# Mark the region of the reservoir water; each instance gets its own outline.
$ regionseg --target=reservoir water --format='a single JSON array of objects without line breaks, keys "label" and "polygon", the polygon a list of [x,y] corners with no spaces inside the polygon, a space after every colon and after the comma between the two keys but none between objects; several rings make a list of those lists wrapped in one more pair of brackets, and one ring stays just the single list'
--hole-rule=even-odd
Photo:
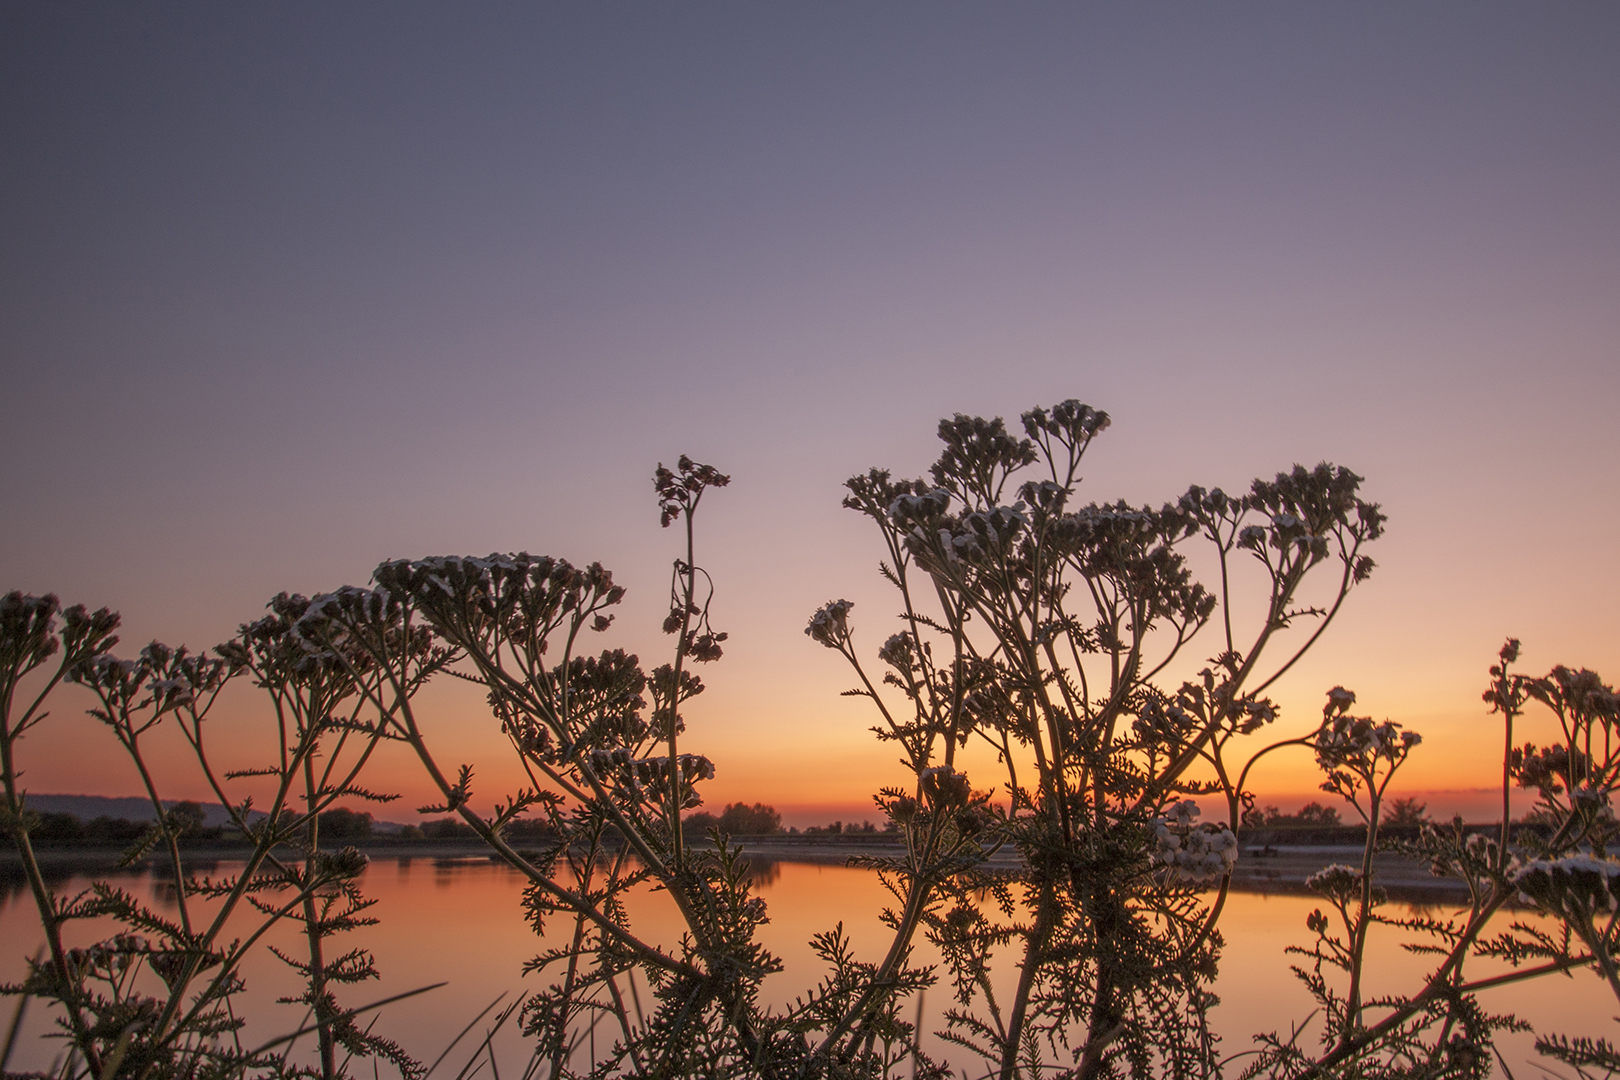
[{"label": "reservoir water", "polygon": [[[418,1058],[431,1063],[481,1010],[504,992],[503,1005],[540,984],[538,976],[523,977],[522,965],[539,951],[539,940],[521,915],[522,876],[486,858],[419,858],[374,860],[361,880],[379,923],[336,938],[334,948],[369,948],[375,955],[381,979],[341,990],[341,1001],[351,1007],[434,983],[446,985],[381,1009],[374,1030],[397,1041]],[[1289,968],[1301,958],[1285,953],[1286,946],[1307,944],[1306,916],[1322,902],[1309,896],[1233,892],[1219,925],[1226,942],[1216,991],[1222,1000],[1211,1017],[1228,1057],[1249,1050],[1254,1032],[1284,1030],[1307,1019],[1314,1003]],[[878,960],[889,939],[877,915],[891,899],[871,870],[797,862],[776,862],[759,867],[758,885],[771,919],[762,940],[785,964],[763,988],[767,1004],[784,1006],[824,974],[807,941],[842,922],[861,960]],[[1595,973],[1580,971],[1492,989],[1482,999],[1489,1012],[1515,1012],[1540,1031],[1616,1038],[1619,1006]],[[304,1010],[275,1000],[299,992],[297,975],[261,948],[245,970],[245,1042],[259,1043],[299,1028]],[[15,981],[43,939],[30,893],[12,887],[0,902],[0,979]],[[1431,961],[1400,949],[1398,932],[1380,927],[1373,931],[1370,995],[1415,989]],[[61,1051],[61,1041],[47,1038],[51,1018],[36,1001],[27,1014],[8,1071],[46,1069]],[[484,1054],[478,1076],[521,1077],[530,1049],[513,1019],[491,1042],[494,1069]],[[666,895],[640,895],[631,908],[632,923],[645,940],[670,943],[679,935]],[[1498,1045],[1515,1077],[1540,1076],[1543,1063],[1527,1033],[1503,1037]],[[159,909],[173,906],[171,888],[141,871],[115,880]],[[434,1075],[457,1076],[494,1011],[445,1060]],[[923,1046],[960,1067],[971,1065],[966,1051],[928,1035]],[[948,985],[941,983],[924,996],[924,1016],[937,1018],[950,1006]],[[75,942],[113,932],[111,923],[74,925]],[[296,953],[297,941],[291,926],[271,931],[268,940]],[[1009,995],[1016,973],[1009,960],[997,971],[997,993]],[[1477,959],[1469,961],[1469,977],[1484,977],[1506,969]],[[72,878],[57,885],[64,894],[88,887],[90,878]],[[914,961],[927,964],[937,958],[923,942]],[[233,865],[221,862],[208,872],[230,874]],[[15,998],[0,1003],[8,1022]],[[1443,905],[1425,909],[1436,917],[1449,913]],[[1395,914],[1411,909],[1393,902]],[[1532,918],[1516,912],[1505,920]]]}]

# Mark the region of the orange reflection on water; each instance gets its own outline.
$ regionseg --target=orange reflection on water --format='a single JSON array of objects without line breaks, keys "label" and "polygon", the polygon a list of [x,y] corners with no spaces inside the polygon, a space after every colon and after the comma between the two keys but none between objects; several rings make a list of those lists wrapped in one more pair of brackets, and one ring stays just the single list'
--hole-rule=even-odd
[{"label": "orange reflection on water", "polygon": [[[342,1001],[353,1006],[442,981],[443,987],[387,1006],[373,1028],[429,1063],[499,994],[508,1002],[551,981],[551,974],[523,976],[523,966],[545,946],[522,915],[523,876],[502,864],[478,858],[377,860],[361,880],[381,924],[344,935],[335,943],[342,948],[365,947],[375,953],[381,979],[343,991]],[[825,966],[808,944],[812,936],[842,923],[857,960],[877,961],[890,943],[878,913],[894,901],[871,870],[784,862],[758,866],[757,885],[770,913],[760,939],[784,964],[762,987],[762,1004],[780,1009],[823,977]],[[1211,1017],[1227,1056],[1247,1051],[1256,1032],[1282,1029],[1308,1016],[1314,1004],[1288,969],[1301,958],[1285,953],[1286,946],[1307,944],[1306,915],[1320,903],[1308,897],[1233,893],[1220,923],[1227,943],[1216,988],[1222,1002]],[[1515,1011],[1542,1031],[1612,1036],[1613,998],[1590,971],[1493,990],[1482,1002],[1489,1011]],[[250,1040],[264,1040],[299,1027],[302,1011],[273,999],[297,991],[296,975],[262,949],[245,968]],[[0,906],[0,979],[15,980],[41,938],[31,898],[25,891],[11,891]],[[1372,994],[1416,989],[1428,960],[1400,950],[1395,933],[1379,927],[1373,934]],[[674,949],[682,926],[667,894],[643,887],[627,899],[631,929],[645,941]],[[49,1018],[37,1007],[26,1018],[23,1043],[9,1065],[13,1069],[45,1069],[62,1044],[44,1038]],[[491,1042],[503,1074],[519,1074],[530,1050],[513,1021]],[[159,908],[173,903],[161,881],[135,874],[120,883]],[[1514,1071],[1536,1060],[1528,1034],[1504,1037],[1499,1044]],[[948,978],[925,995],[925,1013],[933,1029],[950,1003]],[[484,1031],[489,1017],[447,1059],[440,1073],[455,1075]],[[929,1035],[923,1045],[931,1052],[964,1067],[966,1051]],[[998,996],[1008,993],[1017,975],[1013,957],[1002,957],[994,974]],[[85,943],[114,930],[106,921],[72,926],[72,943]],[[294,927],[286,925],[269,936],[282,949],[298,950]],[[912,963],[933,965],[940,959],[932,946],[919,941]],[[572,934],[572,919],[557,917],[547,925],[547,938]],[[1471,978],[1493,974],[1499,969],[1475,959],[1466,972]],[[75,878],[58,886],[66,894],[87,886],[89,879]],[[597,1049],[605,1051],[613,1036],[604,1030]]]}]

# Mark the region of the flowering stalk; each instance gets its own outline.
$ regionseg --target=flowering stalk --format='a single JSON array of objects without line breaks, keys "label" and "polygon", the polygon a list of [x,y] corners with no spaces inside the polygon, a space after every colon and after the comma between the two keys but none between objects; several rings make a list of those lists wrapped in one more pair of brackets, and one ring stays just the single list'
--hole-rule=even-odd
[{"label": "flowering stalk", "polygon": [[[850,480],[845,504],[874,520],[889,552],[881,572],[900,594],[904,631],[882,644],[883,684],[906,699],[904,710],[885,700],[854,648],[847,601],[829,604],[814,615],[806,633],[844,656],[884,719],[878,737],[904,745],[917,790],[941,749],[949,765],[958,746],[976,737],[995,747],[1004,765],[1009,810],[990,815],[948,862],[894,868],[911,890],[894,932],[898,944],[923,927],[953,959],[963,1007],[977,999],[984,962],[952,926],[980,926],[978,941],[1018,940],[1024,961],[1009,1009],[986,999],[989,1017],[953,1011],[949,1034],[982,1054],[1004,1078],[1038,1067],[1027,1051],[1034,1036],[1074,1051],[1081,1077],[1156,1060],[1186,1062],[1209,1053],[1198,987],[1213,967],[1214,909],[1200,909],[1194,897],[1204,884],[1224,880],[1236,853],[1236,807],[1245,796],[1223,758],[1231,742],[1275,720],[1276,706],[1247,685],[1268,686],[1310,646],[1373,566],[1361,548],[1382,533],[1382,513],[1356,496],[1358,476],[1326,466],[1279,475],[1239,499],[1198,488],[1159,511],[1122,504],[1075,506],[1079,464],[1109,417],[1077,401],[1024,414],[1022,439],[996,421],[958,415],[939,424],[944,450],[926,480],[896,481],[880,469]],[[1230,554],[1251,554],[1269,586],[1265,615],[1247,652],[1237,652],[1234,620],[1223,616],[1226,647],[1197,681],[1167,694],[1152,682],[1208,622],[1219,601],[1193,581],[1178,547],[1197,535],[1213,541],[1221,563],[1223,603],[1233,583]],[[938,922],[934,897],[960,897],[993,880],[975,866],[987,847],[1019,850],[1025,919],[1004,925],[965,898],[955,923]],[[1187,1010],[1189,1043],[1168,1046],[1133,1019],[1161,989],[1173,995],[1151,1007]],[[878,799],[914,852],[920,848],[915,797],[887,789]],[[1232,826],[1192,828],[1188,796],[1218,792],[1230,799]],[[1315,566],[1336,558],[1343,570],[1324,603],[1298,602]],[[1270,642],[1302,622],[1312,625],[1302,645],[1269,672],[1259,666]],[[858,996],[859,1008],[894,1008],[893,990]],[[939,607],[926,615],[913,580],[924,574]],[[845,1024],[834,1024],[821,1052],[831,1054]],[[1187,778],[1196,766],[1214,772],[1215,784]],[[1014,758],[1034,759],[1027,781]]]},{"label": "flowering stalk", "polygon": [[[704,663],[719,659],[726,634],[714,632],[708,623],[708,603],[696,606],[696,575],[701,572],[695,563],[694,513],[706,488],[725,487],[731,478],[710,466],[697,464],[684,454],[677,460],[678,474],[658,465],[653,482],[660,500],[660,527],[667,527],[679,517],[685,527],[686,559],[675,561],[671,592],[671,611],[664,624],[665,631],[678,633],[670,686],[666,733],[671,771],[666,798],[666,814],[677,871],[685,863],[680,815],[685,803],[679,774],[678,733],[681,723],[679,716],[683,669],[687,656]],[[699,619],[698,628],[692,628],[694,615]]]},{"label": "flowering stalk", "polygon": [[[56,595],[28,596],[14,590],[0,599],[0,779],[4,786],[4,825],[19,853],[49,949],[53,988],[64,1009],[75,1046],[91,1071],[99,1074],[103,1067],[100,1049],[91,1034],[83,988],[60,935],[64,920],[40,869],[30,838],[25,796],[18,783],[17,744],[26,732],[44,720],[43,704],[75,666],[116,642],[117,615],[103,608],[92,614],[80,605],[62,611]],[[22,681],[60,651],[60,657],[45,684],[20,713],[14,712]],[[66,625],[58,638],[56,619],[60,611]]]}]

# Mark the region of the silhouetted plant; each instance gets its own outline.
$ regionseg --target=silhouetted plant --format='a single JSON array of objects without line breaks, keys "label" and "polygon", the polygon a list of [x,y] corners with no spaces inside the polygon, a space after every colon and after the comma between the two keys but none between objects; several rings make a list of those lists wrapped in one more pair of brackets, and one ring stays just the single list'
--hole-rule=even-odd
[{"label": "silhouetted plant", "polygon": [[[684,525],[663,629],[675,638],[672,660],[649,671],[623,650],[587,651],[583,635],[608,631],[624,592],[605,568],[524,553],[384,562],[368,587],[277,598],[212,659],[153,643],[134,661],[112,657],[117,616],[12,593],[0,601],[0,821],[19,853],[46,935],[46,950],[11,992],[53,1001],[70,1052],[59,1076],[343,1076],[365,1058],[412,1078],[426,1071],[400,1047],[362,1028],[337,991],[376,976],[369,952],[332,949],[336,935],[375,920],[358,884],[365,856],[329,842],[364,838],[372,818],[336,803],[389,799],[361,782],[383,741],[409,746],[440,794],[420,813],[445,815],[401,836],[477,839],[527,880],[523,909],[543,945],[525,969],[549,982],[501,1012],[535,1041],[527,1075],[698,1077],[1213,1077],[1241,1059],[1243,1076],[1474,1077],[1490,1071],[1495,1035],[1521,1023],[1484,1011],[1479,993],[1510,982],[1593,965],[1620,998],[1614,953],[1620,883],[1611,795],[1620,783],[1620,706],[1594,673],[1558,668],[1541,680],[1512,673],[1518,642],[1504,647],[1485,700],[1505,717],[1502,827],[1495,840],[1451,824],[1388,843],[1380,825],[1421,823],[1423,806],[1385,795],[1419,738],[1397,724],[1349,714],[1356,696],[1336,686],[1313,732],[1248,748],[1279,716],[1268,691],[1316,642],[1373,565],[1365,550],[1385,523],[1347,468],[1297,466],[1236,496],[1196,487],[1159,508],[1078,503],[1079,464],[1109,417],[1070,400],[1024,414],[1022,437],[996,421],[959,415],[939,425],[944,448],[926,480],[896,480],[880,469],[849,480],[845,502],[877,528],[901,626],[871,651],[858,648],[850,601],[832,601],[813,614],[805,633],[847,661],[907,771],[875,798],[900,855],[856,855],[891,891],[890,942],[876,962],[858,961],[840,923],[811,940],[828,973],[783,1010],[759,1005],[760,983],[781,965],[756,939],[767,914],[734,837],[779,831],[781,817],[762,803],[693,813],[715,765],[686,748],[686,704],[705,689],[691,665],[719,660],[726,637],[710,623],[713,582],[696,561],[695,511],[729,477],[685,457],[653,477],[662,526]],[[1310,880],[1328,908],[1311,914],[1300,974],[1318,1012],[1238,1058],[1224,1058],[1208,1023],[1239,825],[1337,824],[1337,811],[1312,802],[1296,816],[1257,810],[1246,778],[1261,757],[1291,746],[1312,749],[1325,781],[1366,826],[1360,866],[1329,866]],[[28,811],[15,751],[61,681],[81,682],[137,770],[157,816],[125,856],[157,855],[177,898],[172,919],[104,882],[73,898],[55,894],[40,871],[33,841],[73,831]],[[440,673],[477,683],[527,780],[485,815],[475,812],[473,765],[441,757],[418,716],[418,691]],[[176,725],[247,850],[241,872],[214,880],[184,870],[181,839],[203,828],[201,807],[163,803],[142,742],[160,722]],[[282,919],[302,928],[302,949],[278,955],[301,974],[307,1023],[287,1039],[253,1049],[240,1041],[241,961]],[[261,767],[220,774],[211,763],[208,714],[225,684],[241,674],[267,694],[276,750]],[[1467,887],[1470,906],[1455,918],[1386,915],[1374,859],[1381,847],[1421,860]],[[1437,960],[1431,976],[1406,996],[1367,997],[1367,935],[1381,926]],[[974,1062],[957,1072],[922,1051],[920,994],[944,982],[953,996],[940,1034]],[[1599,1038],[1548,1036],[1537,1047],[1576,1069],[1616,1067],[1614,1048]],[[673,906],[682,930],[673,940],[649,940],[628,915],[632,892]],[[1562,735],[1551,747],[1515,746],[1514,723],[1530,700],[1547,706]],[[62,927],[101,915],[123,929],[90,948],[68,948]],[[1513,784],[1537,791],[1540,830],[1509,831]],[[1166,682],[1193,640],[1213,638],[1213,656],[1190,680]],[[958,753],[975,739],[995,751],[997,776],[969,778]],[[1552,923],[1492,921],[1513,900],[1537,907]],[[1464,962],[1475,955],[1506,962],[1509,973],[1468,980]],[[940,969],[913,961],[920,935],[940,950]],[[1191,550],[1219,577],[1212,589],[1193,580]],[[299,1064],[292,1046],[312,1033],[317,1064]],[[995,971],[1016,967],[1013,995],[998,996]],[[1200,799],[1221,805],[1219,820],[1201,824]],[[598,1030],[613,1031],[611,1048],[587,1055]],[[839,822],[806,834],[878,831]],[[1247,569],[1256,602],[1235,604]]]},{"label": "silhouetted plant", "polygon": [[[322,950],[328,936],[368,921],[355,881],[366,862],[353,848],[332,855],[319,847],[319,817],[337,798],[370,796],[354,783],[382,729],[355,711],[340,713],[342,702],[364,703],[351,682],[350,665],[290,635],[308,602],[283,595],[271,602],[272,614],[249,626],[214,659],[152,643],[133,661],[112,656],[117,615],[74,608],[59,613],[56,598],[10,594],[0,604],[0,678],[8,830],[22,859],[46,933],[49,956],[31,964],[27,979],[5,991],[54,1001],[69,1048],[61,1076],[311,1075],[336,1078],[352,1057],[386,1057],[408,1078],[421,1069],[393,1043],[362,1031],[334,998],[333,987],[375,975],[369,955],[358,949],[330,958]],[[90,712],[110,730],[131,760],[153,807],[154,819],[120,859],[125,866],[156,850],[171,882],[175,917],[165,916],[122,889],[101,882],[74,896],[58,896],[43,879],[28,836],[36,825],[17,782],[16,742],[44,718],[43,703],[62,681],[83,684],[98,702]],[[285,918],[302,923],[309,952],[304,960],[280,954],[306,977],[306,993],[292,1000],[309,1007],[321,1065],[314,1072],[292,1063],[290,1041],[253,1049],[240,1042],[241,1018],[231,1001],[242,988],[240,963],[270,927]],[[153,780],[143,740],[163,722],[177,725],[236,828],[251,844],[242,872],[219,879],[193,877],[182,864],[180,838],[203,827],[203,810],[195,801],[166,806]],[[273,765],[220,775],[213,768],[205,744],[208,714],[226,683],[239,672],[249,672],[274,700],[279,752]],[[128,928],[94,945],[66,948],[61,929],[72,921],[109,917]],[[242,779],[270,780],[273,792],[268,815],[254,815],[250,798],[234,803],[224,785]],[[13,709],[17,685],[54,655],[57,667],[20,714]],[[415,654],[423,677],[442,658],[422,636]],[[242,910],[257,911],[257,926],[242,927]],[[306,806],[301,814],[286,805],[296,790]],[[343,747],[352,740],[365,748],[346,758]]]},{"label": "silhouetted plant", "polygon": [[[1341,467],[1296,468],[1237,497],[1196,487],[1161,508],[1075,503],[1081,459],[1110,422],[1106,414],[1072,400],[1023,415],[1024,438],[1012,435],[1001,421],[961,416],[940,423],[944,451],[926,480],[897,481],[880,469],[850,480],[845,504],[875,523],[887,554],[881,573],[897,589],[903,628],[877,650],[884,674],[874,678],[855,646],[847,600],[818,610],[806,633],[849,661],[885,723],[879,736],[900,743],[915,779],[880,795],[880,805],[907,836],[907,856],[877,864],[904,904],[890,965],[897,967],[918,928],[949,958],[958,999],[944,1034],[988,1060],[1002,1077],[1044,1075],[1066,1059],[1076,1074],[1203,1075],[1218,1067],[1205,1016],[1220,943],[1214,930],[1234,858],[1246,768],[1228,757],[1278,713],[1265,691],[1311,646],[1373,565],[1362,549],[1382,533],[1383,514],[1358,497],[1359,477]],[[1231,612],[1232,562],[1249,557],[1262,571],[1264,615],[1244,642]],[[956,750],[974,738],[998,752],[1007,807],[1000,810],[955,767]],[[1153,682],[1219,611],[1217,656],[1194,680],[1168,690]],[[1013,999],[998,1002],[984,973],[992,950],[1009,942],[1022,955]],[[1215,594],[1194,581],[1181,549],[1192,541],[1209,545],[1222,580]],[[1230,820],[1200,827],[1194,796],[1223,795]],[[1012,875],[983,869],[985,851],[1014,847],[1023,865]],[[817,1049],[828,1058],[843,1054],[867,1012]],[[1319,567],[1332,575],[1325,596],[1307,602],[1301,589]],[[1302,626],[1303,638],[1266,669],[1267,648]],[[860,1008],[874,1010],[892,999],[884,972]],[[899,691],[905,707],[890,707],[879,683]],[[1202,887],[1220,883],[1212,904]]]},{"label": "silhouetted plant", "polygon": [[[1609,802],[1620,777],[1620,756],[1607,751],[1615,742],[1616,698],[1595,674],[1559,668],[1540,680],[1511,672],[1520,644],[1512,639],[1502,649],[1484,700],[1504,716],[1503,820],[1497,838],[1465,830],[1460,817],[1444,828],[1425,825],[1416,840],[1395,841],[1388,848],[1428,863],[1437,876],[1459,878],[1468,890],[1469,905],[1454,918],[1388,916],[1378,910],[1385,897],[1374,881],[1373,853],[1378,849],[1382,793],[1417,739],[1397,725],[1343,715],[1355,697],[1336,689],[1314,744],[1328,777],[1323,787],[1344,797],[1369,826],[1361,868],[1329,867],[1309,882],[1332,906],[1334,917],[1314,911],[1307,922],[1316,939],[1312,948],[1291,950],[1312,959],[1309,968],[1294,968],[1321,1007],[1320,1053],[1301,1047],[1302,1027],[1261,1037],[1263,1049],[1244,1076],[1481,1077],[1491,1072],[1497,1032],[1528,1028],[1511,1014],[1489,1014],[1479,1001],[1480,992],[1541,976],[1595,965],[1620,1001],[1620,984],[1615,983],[1615,912],[1620,909],[1620,867],[1605,852],[1618,838]],[[1405,949],[1438,958],[1434,970],[1410,993],[1363,1001],[1366,931],[1378,924],[1406,934]],[[1513,724],[1531,699],[1548,704],[1566,737],[1561,748],[1513,747]],[[1611,1047],[1601,1040],[1552,1036],[1536,1040],[1538,1051],[1577,1067],[1615,1068]],[[1551,829],[1510,831],[1513,782],[1539,791],[1538,815]],[[1552,929],[1519,918],[1492,934],[1494,916],[1513,901],[1532,905],[1553,919]],[[1472,957],[1492,958],[1511,967],[1507,973],[1469,979],[1464,968]],[[1604,748],[1588,759],[1584,747]]]}]

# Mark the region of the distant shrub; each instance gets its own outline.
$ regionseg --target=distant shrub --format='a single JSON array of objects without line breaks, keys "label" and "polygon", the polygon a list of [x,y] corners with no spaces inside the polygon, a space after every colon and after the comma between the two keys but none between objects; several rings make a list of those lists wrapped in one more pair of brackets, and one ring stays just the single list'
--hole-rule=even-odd
[{"label": "distant shrub", "polygon": [[84,827],[84,839],[87,844],[124,847],[133,844],[150,830],[150,823],[133,821],[101,815],[86,823]]},{"label": "distant shrub", "polygon": [[509,841],[529,843],[551,843],[557,839],[557,832],[550,823],[542,819],[519,818],[510,822],[504,827],[503,834]]},{"label": "distant shrub", "polygon": [[1413,797],[1395,798],[1390,804],[1386,821],[1388,825],[1398,827],[1416,827],[1430,823],[1426,805]]},{"label": "distant shrub", "polygon": [[422,835],[429,840],[477,839],[479,835],[476,830],[464,822],[449,818],[443,818],[422,823],[420,827]]},{"label": "distant shrub", "polygon": [[373,835],[373,815],[368,812],[357,812],[342,808],[335,808],[319,814],[320,830],[326,839],[336,841],[345,841],[367,839]]},{"label": "distant shrub", "polygon": [[50,812],[39,815],[37,824],[33,828],[30,833],[40,844],[52,846],[84,843],[86,836],[85,824],[74,814],[62,812]]}]

